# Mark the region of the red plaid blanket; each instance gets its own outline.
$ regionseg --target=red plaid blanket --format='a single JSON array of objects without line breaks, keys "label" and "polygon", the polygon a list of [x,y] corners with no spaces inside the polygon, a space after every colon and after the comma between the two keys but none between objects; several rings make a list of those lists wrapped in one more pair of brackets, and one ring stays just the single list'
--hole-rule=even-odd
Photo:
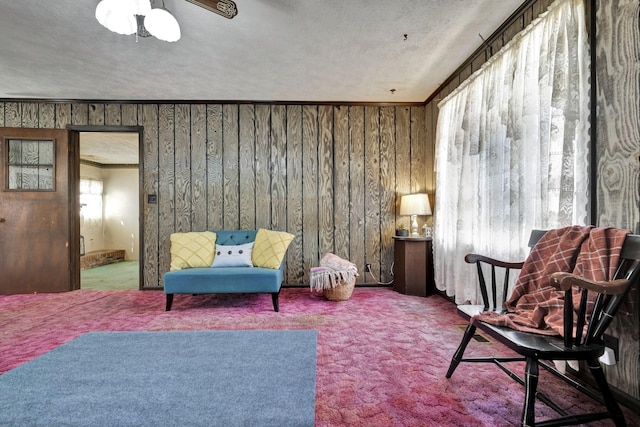
[{"label": "red plaid blanket", "polygon": [[[591,280],[603,281],[612,279],[619,262],[623,242],[629,231],[611,228],[596,228],[588,226],[573,226],[548,231],[532,249],[522,268],[511,296],[505,303],[506,314],[491,312],[485,312],[473,317],[485,322],[518,330],[550,335],[563,334],[563,319],[564,293],[550,285],[550,275],[555,272],[571,272]],[[574,301],[575,309],[579,301],[576,290]]]}]

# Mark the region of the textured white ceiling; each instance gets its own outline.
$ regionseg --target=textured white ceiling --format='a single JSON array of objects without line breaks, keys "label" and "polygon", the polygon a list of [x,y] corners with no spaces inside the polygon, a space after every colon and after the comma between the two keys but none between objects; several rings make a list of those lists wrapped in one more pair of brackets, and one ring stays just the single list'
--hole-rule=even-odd
[{"label": "textured white ceiling", "polygon": [[81,100],[182,100],[328,102],[422,102],[521,4],[523,0],[236,0],[239,15],[229,20],[184,0],[165,0],[165,4],[181,24],[182,39],[175,43],[162,42],[157,39],[118,35],[101,26],[93,16],[98,0],[0,0],[0,98],[22,98]]},{"label": "textured white ceiling", "polygon": [[114,165],[118,164],[123,165],[133,165],[139,163],[139,156],[138,133],[102,132],[81,132],[79,145],[80,149],[80,159],[100,164]]}]

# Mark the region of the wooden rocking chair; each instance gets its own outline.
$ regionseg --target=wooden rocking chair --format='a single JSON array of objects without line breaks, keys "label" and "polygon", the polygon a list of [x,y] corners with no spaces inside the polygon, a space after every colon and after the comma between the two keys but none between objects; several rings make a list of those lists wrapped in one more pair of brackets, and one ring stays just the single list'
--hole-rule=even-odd
[{"label": "wooden rocking chair", "polygon": [[[483,311],[493,310],[497,306],[496,295],[498,287],[496,269],[503,269],[504,279],[502,286],[503,304],[506,297],[510,270],[522,269],[523,262],[504,262],[472,253],[464,257],[467,263],[476,263],[484,306],[458,305],[458,314],[470,321],[462,340],[451,361],[446,377],[450,378],[460,362],[493,363],[526,388],[521,421],[523,426],[557,426],[579,424],[609,418],[613,419],[616,426],[626,426],[626,421],[610,389],[599,361],[605,350],[603,335],[629,291],[631,285],[637,283],[640,273],[640,235],[626,235],[622,249],[620,263],[613,280],[608,282],[594,282],[569,273],[554,273],[551,277],[552,284],[565,292],[564,310],[564,337],[530,333],[490,324],[477,319],[471,320],[473,316]],[[539,365],[605,406],[607,411],[574,415],[569,414],[557,405],[548,397],[537,391]],[[478,328],[520,355],[520,357],[501,357],[463,358],[463,352]],[[542,361],[557,361],[585,361],[602,395],[598,395],[581,383],[559,371],[551,364]],[[534,406],[536,397],[557,412],[561,417],[537,423],[535,419]],[[581,298],[574,331],[574,307],[572,299],[572,287],[581,287]],[[510,369],[505,364],[505,362],[526,361],[524,379]],[[591,317],[586,314],[587,290],[597,293]],[[533,230],[528,246],[533,247],[546,231]],[[483,264],[490,266],[491,280],[488,288],[482,268]]]}]

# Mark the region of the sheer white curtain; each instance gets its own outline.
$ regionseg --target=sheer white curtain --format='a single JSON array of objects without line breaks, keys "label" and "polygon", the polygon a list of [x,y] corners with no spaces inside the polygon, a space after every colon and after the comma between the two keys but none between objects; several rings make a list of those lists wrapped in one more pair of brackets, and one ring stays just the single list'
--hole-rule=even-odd
[{"label": "sheer white curtain", "polygon": [[542,15],[439,104],[436,143],[437,200],[434,217],[434,256],[436,285],[459,303],[480,301],[475,267],[464,262],[465,254],[472,252],[510,261],[524,260],[528,252],[527,244],[530,231],[536,228],[545,229],[574,224],[586,224],[588,219],[589,119],[589,53],[582,0],[558,0]]}]

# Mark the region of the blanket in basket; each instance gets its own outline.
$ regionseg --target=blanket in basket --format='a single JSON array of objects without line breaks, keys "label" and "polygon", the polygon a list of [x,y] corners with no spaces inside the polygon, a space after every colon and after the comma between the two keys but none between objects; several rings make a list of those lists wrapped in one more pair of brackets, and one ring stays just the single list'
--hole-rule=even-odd
[{"label": "blanket in basket", "polygon": [[311,268],[310,275],[310,286],[312,290],[321,291],[334,288],[340,285],[344,282],[350,282],[359,276],[357,268],[355,264],[336,255],[328,252],[320,261],[320,266]]}]

